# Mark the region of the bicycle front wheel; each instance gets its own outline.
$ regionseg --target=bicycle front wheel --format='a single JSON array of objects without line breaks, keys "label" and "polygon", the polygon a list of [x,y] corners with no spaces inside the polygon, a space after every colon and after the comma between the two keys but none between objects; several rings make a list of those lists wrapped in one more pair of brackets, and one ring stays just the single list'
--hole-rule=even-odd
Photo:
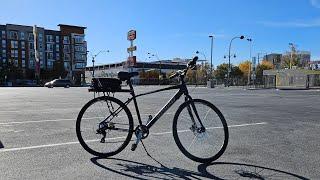
[{"label": "bicycle front wheel", "polygon": [[199,99],[194,99],[185,102],[179,107],[174,117],[173,124],[173,136],[176,143],[178,147],[184,155],[193,160],[198,162],[205,163],[209,163],[219,158],[224,152],[227,146],[228,142],[228,136],[229,136],[227,124],[224,117],[220,111],[211,103],[207,101]]},{"label": "bicycle front wheel", "polygon": [[129,110],[125,104],[116,98],[104,96],[96,98],[88,102],[81,110],[78,116],[76,123],[76,131],[78,139],[83,148],[90,153],[97,156],[102,157],[107,157],[112,156],[120,152],[127,146],[131,139],[133,132],[133,119],[131,114]]}]

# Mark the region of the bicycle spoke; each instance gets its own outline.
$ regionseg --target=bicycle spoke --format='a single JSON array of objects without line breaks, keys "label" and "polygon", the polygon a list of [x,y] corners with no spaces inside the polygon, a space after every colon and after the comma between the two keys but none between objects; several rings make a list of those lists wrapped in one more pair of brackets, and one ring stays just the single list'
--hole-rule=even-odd
[{"label": "bicycle spoke", "polygon": [[[220,157],[225,150],[228,136],[227,126],[223,117],[219,111],[210,103],[204,100],[194,99],[193,98],[193,102],[189,101],[178,109],[178,115],[174,120],[173,130],[173,134],[175,141],[182,153],[191,159],[202,163],[206,162],[210,162]],[[195,125],[189,116],[191,103],[195,103],[192,106],[192,112],[194,116],[196,123]]]},{"label": "bicycle spoke", "polygon": [[193,144],[195,142],[196,136],[195,136],[192,141],[188,148],[189,151],[190,149],[190,148]]}]

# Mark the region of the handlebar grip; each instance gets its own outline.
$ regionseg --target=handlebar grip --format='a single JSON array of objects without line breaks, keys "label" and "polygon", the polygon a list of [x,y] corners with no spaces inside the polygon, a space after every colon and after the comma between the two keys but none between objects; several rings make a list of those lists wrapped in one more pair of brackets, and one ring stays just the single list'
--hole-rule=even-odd
[{"label": "handlebar grip", "polygon": [[192,60],[188,62],[188,66],[191,67],[195,65],[197,60],[198,60],[198,56],[195,56]]}]

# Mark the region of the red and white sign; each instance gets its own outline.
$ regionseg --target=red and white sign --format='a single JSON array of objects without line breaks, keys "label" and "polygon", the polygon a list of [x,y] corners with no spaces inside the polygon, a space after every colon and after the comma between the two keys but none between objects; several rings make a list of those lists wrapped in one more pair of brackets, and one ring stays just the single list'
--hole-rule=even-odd
[{"label": "red and white sign", "polygon": [[131,30],[128,32],[127,39],[127,40],[132,41],[136,39],[136,30]]}]

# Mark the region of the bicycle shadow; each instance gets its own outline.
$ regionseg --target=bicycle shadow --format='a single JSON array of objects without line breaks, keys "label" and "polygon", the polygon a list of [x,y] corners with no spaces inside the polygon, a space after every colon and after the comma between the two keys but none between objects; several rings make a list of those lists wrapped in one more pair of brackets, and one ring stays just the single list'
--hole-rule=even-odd
[{"label": "bicycle shadow", "polygon": [[309,178],[304,177],[300,175],[280,170],[272,168],[265,167],[257,165],[248,164],[244,163],[224,162],[214,162],[210,164],[200,164],[198,167],[198,171],[202,173],[208,173],[208,168],[210,167],[214,169],[215,173],[215,175],[222,179],[258,179],[262,180],[273,179],[294,179],[309,180]]},{"label": "bicycle shadow", "polygon": [[[143,180],[154,179],[179,179],[177,178],[184,179],[200,179],[198,180],[205,178],[221,180],[221,179],[211,174],[204,171],[204,173],[200,172],[196,172],[175,167],[170,168],[162,165],[163,166],[158,167],[151,165],[139,162],[127,160],[116,158],[103,158],[95,157],[90,159],[92,163],[106,170],[131,178]],[[116,168],[111,168],[106,166],[101,163],[98,162],[98,160],[107,160],[118,161],[116,164]]]},{"label": "bicycle shadow", "polygon": [[[221,162],[216,162],[209,164],[200,164],[198,167],[198,172],[193,171],[175,167],[169,167],[163,166],[158,167],[151,165],[139,162],[127,160],[116,158],[109,158],[105,159],[103,158],[95,157],[91,158],[91,162],[100,167],[104,169],[123,176],[131,178],[143,180],[148,179],[203,179],[205,178],[218,180],[229,179],[258,179],[262,180],[271,179],[297,179],[308,180],[308,178],[292,173],[279,170],[271,168],[248,164],[243,163]],[[100,160],[107,160],[118,161],[115,168],[111,168],[108,164],[108,167],[98,162]],[[212,168],[211,172],[208,171],[209,168]]]},{"label": "bicycle shadow", "polygon": [[4,146],[0,140],[0,149],[3,148],[4,148]]}]

